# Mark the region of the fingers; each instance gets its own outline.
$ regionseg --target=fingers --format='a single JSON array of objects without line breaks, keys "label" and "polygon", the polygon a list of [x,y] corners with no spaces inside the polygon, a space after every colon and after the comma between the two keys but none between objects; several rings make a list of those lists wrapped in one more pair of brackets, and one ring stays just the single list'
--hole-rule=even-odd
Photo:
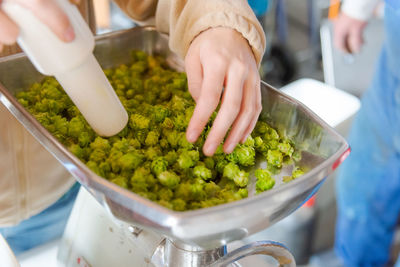
[{"label": "fingers", "polygon": [[349,32],[350,27],[345,20],[341,17],[339,17],[334,23],[334,46],[341,51],[347,53],[351,53],[351,50],[348,44]]},{"label": "fingers", "polygon": [[[16,2],[22,6],[29,9],[58,36],[61,40],[66,41],[72,41],[75,37],[74,32],[66,15],[56,3],[52,0],[35,0],[29,1],[17,0]],[[3,48],[3,44],[10,45],[16,42],[19,32],[18,26],[7,16],[4,12],[0,11],[0,52]]]},{"label": "fingers", "polygon": [[188,89],[190,93],[197,104],[198,99],[200,95],[203,77],[203,73],[202,68],[200,61],[199,54],[198,54],[196,49],[193,49],[189,48],[188,52],[185,58],[185,70],[187,74],[188,84]]},{"label": "fingers", "polygon": [[14,44],[19,34],[19,30],[16,24],[4,13],[0,11],[0,25],[2,25],[0,28],[0,43],[3,44],[9,45]]},{"label": "fingers", "polygon": [[363,40],[362,31],[358,30],[354,30],[352,31],[351,31],[347,39],[348,47],[351,53],[357,53],[360,51],[363,44]]},{"label": "fingers", "polygon": [[220,109],[219,108],[218,114],[207,137],[206,141],[203,148],[203,153],[208,156],[212,156],[218,146],[223,140],[232,124],[235,120],[239,112],[242,105],[243,86],[245,78],[247,75],[247,71],[243,65],[235,64],[237,65],[232,65],[227,76],[227,81]]},{"label": "fingers", "polygon": [[336,21],[334,27],[334,46],[338,49],[344,52],[348,52],[347,49],[346,44],[347,40],[347,34],[344,30],[340,22]]},{"label": "fingers", "polygon": [[219,62],[214,62],[214,67],[211,63],[203,64],[204,68],[204,78],[202,83],[201,92],[199,96],[191,119],[189,123],[186,135],[188,142],[195,142],[201,133],[208,121],[211,115],[217,107],[220,100],[221,93],[223,85],[225,74],[225,65],[218,61]]},{"label": "fingers", "polygon": [[32,0],[28,1],[20,0],[15,1],[21,5],[31,10],[35,16],[45,24],[62,40],[66,42],[72,41],[75,37],[73,29],[67,16],[54,0]]},{"label": "fingers", "polygon": [[343,13],[341,13],[338,18],[334,22],[334,44],[336,48],[344,52],[351,53],[356,53],[360,51],[363,44],[363,32],[367,22],[353,18]]},{"label": "fingers", "polygon": [[260,79],[261,78],[257,77],[257,81],[255,87],[256,93],[256,97],[254,105],[255,105],[255,112],[256,112],[253,118],[245,132],[240,142],[243,143],[245,142],[253,130],[258,120],[258,118],[262,110],[262,101],[260,85]]},{"label": "fingers", "polygon": [[230,128],[232,128],[225,145],[225,152],[231,152],[239,141],[243,139],[245,134],[249,134],[254,127],[259,111],[260,102],[259,85],[258,73],[255,59],[250,46],[240,33],[228,28],[218,27],[203,32],[195,38],[190,47],[185,60],[185,64],[188,75],[189,90],[196,102],[196,106],[188,126],[186,135],[188,142],[195,142],[207,123],[210,117],[218,105],[223,85],[225,85],[225,90],[221,102],[221,106],[210,130],[203,148],[204,155],[212,156],[219,144],[221,144]]},{"label": "fingers", "polygon": [[257,96],[256,87],[256,77],[252,76],[247,79],[245,85],[244,83],[244,88],[242,101],[240,111],[224,144],[224,153],[231,153],[242,138],[246,131],[249,127],[249,125],[253,120],[256,115],[257,110],[256,109],[256,94]]}]

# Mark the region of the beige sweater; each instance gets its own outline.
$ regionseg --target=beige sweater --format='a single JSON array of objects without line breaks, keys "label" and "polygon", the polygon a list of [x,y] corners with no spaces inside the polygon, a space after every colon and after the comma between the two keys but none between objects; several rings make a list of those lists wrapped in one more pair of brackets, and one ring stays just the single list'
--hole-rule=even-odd
[{"label": "beige sweater", "polygon": [[170,49],[180,55],[183,59],[191,42],[197,35],[208,28],[221,26],[235,29],[243,35],[248,41],[251,46],[257,62],[260,62],[264,52],[265,46],[265,36],[262,28],[248,4],[247,0],[148,0],[114,0],[132,19],[139,21],[145,21],[155,16],[155,25],[159,31],[170,34]]},{"label": "beige sweater", "polygon": [[53,203],[59,198],[74,184],[74,180],[59,162],[48,152],[43,147],[8,111],[0,102],[0,123],[1,127],[0,132],[0,226],[6,226],[16,224],[22,220],[38,213]]},{"label": "beige sweater", "polygon": [[[18,122],[5,108],[1,103],[0,105],[0,124],[2,128],[0,132],[0,226],[4,226],[16,224],[22,220],[38,213],[53,203],[65,193],[75,181],[67,172]],[[170,48],[178,54],[184,57],[192,40],[201,32],[211,27],[223,26],[233,28],[242,34],[249,41],[258,64],[262,57],[265,45],[265,37],[262,29],[247,3],[247,0],[185,0],[116,0],[122,9],[135,20],[147,23],[155,21],[157,29],[170,35]]]}]

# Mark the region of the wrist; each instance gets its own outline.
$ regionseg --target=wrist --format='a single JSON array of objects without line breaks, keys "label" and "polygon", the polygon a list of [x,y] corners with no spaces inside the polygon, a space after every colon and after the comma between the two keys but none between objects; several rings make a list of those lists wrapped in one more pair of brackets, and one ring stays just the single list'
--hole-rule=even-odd
[{"label": "wrist", "polygon": [[377,3],[377,0],[348,0],[343,2],[341,9],[342,12],[348,16],[352,18],[360,21],[367,22],[373,15],[373,13]]}]

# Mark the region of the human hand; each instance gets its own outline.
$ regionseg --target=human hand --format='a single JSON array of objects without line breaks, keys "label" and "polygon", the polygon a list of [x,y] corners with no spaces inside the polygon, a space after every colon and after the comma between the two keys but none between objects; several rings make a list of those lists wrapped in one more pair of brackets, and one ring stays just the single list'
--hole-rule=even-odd
[{"label": "human hand", "polygon": [[245,38],[235,30],[223,27],[219,27],[206,30],[196,37],[190,46],[185,59],[185,68],[187,72],[189,91],[197,104],[187,129],[186,135],[188,142],[195,142],[203,130],[210,117],[220,102],[220,108],[203,147],[203,153],[208,156],[212,156],[230,128],[229,134],[224,143],[224,153],[231,153],[239,142],[244,142],[253,130],[261,110],[261,102],[260,79],[256,62],[250,46]]},{"label": "human hand", "polygon": [[[16,3],[32,11],[34,15],[50,28],[60,39],[66,42],[72,41],[75,37],[73,29],[71,25],[67,16],[54,0],[8,0],[8,1]],[[4,11],[0,9],[0,52],[2,49],[4,44],[6,45],[10,45],[16,42],[19,32],[18,26],[7,15]],[[0,0],[0,4],[2,1]]]},{"label": "human hand", "polygon": [[364,42],[363,37],[363,32],[368,22],[357,19],[351,17],[347,15],[342,12],[334,22],[334,43],[335,47],[344,52],[351,53],[358,53],[360,50]]}]

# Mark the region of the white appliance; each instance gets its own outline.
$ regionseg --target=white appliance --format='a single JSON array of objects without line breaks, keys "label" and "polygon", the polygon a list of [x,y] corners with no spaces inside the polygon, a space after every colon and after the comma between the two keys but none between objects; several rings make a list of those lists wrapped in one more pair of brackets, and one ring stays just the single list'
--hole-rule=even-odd
[{"label": "white appliance", "polygon": [[[98,203],[88,191],[82,187],[79,193],[67,225],[62,239],[59,244],[57,260],[60,267],[108,267],[112,266],[125,267],[153,267],[152,261],[155,262],[154,254],[162,247],[165,238],[153,232],[143,230],[116,220]],[[270,258],[266,261],[259,258],[252,257],[244,259],[240,263],[244,266],[276,266],[276,261]],[[230,244],[229,249],[234,249],[243,245],[239,240]],[[235,263],[228,266],[236,266],[240,267],[242,265]]]},{"label": "white appliance", "polygon": [[17,260],[15,256],[12,251],[8,245],[8,244],[1,234],[0,235],[0,266],[15,267],[19,267],[20,265]]}]

